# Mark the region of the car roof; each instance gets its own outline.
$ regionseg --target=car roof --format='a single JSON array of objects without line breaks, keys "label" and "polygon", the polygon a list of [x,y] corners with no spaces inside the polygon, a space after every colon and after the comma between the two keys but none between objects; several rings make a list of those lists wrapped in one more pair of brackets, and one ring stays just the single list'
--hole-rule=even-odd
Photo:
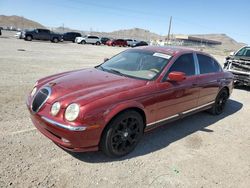
[{"label": "car roof", "polygon": [[79,34],[81,34],[79,32],[67,32],[64,34],[68,33]]},{"label": "car roof", "polygon": [[163,53],[171,55],[175,55],[181,53],[186,53],[191,52],[189,53],[196,52],[202,53],[204,52],[200,52],[200,51],[189,48],[182,47],[170,46],[142,46],[144,47],[139,47],[136,49],[141,49],[154,52]]}]

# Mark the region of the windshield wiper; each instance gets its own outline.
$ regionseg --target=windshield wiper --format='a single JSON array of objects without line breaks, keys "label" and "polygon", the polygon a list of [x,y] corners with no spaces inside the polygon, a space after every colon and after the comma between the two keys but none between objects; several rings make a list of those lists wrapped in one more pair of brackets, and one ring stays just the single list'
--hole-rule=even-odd
[{"label": "windshield wiper", "polygon": [[127,76],[125,75],[119,71],[114,69],[108,69],[108,71],[109,71],[122,76]]},{"label": "windshield wiper", "polygon": [[119,71],[114,69],[107,69],[103,67],[100,65],[99,65],[94,68],[99,68],[103,71],[106,71],[111,72],[115,74],[117,74],[121,76],[127,76],[125,75]]},{"label": "windshield wiper", "polygon": [[105,69],[100,65],[99,65],[94,68],[99,68],[104,71],[105,71]]}]

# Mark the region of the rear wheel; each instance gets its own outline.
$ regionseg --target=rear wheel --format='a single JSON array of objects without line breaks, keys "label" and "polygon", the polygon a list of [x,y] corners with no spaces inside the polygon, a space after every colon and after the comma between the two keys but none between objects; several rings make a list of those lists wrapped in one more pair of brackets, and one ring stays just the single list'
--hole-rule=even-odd
[{"label": "rear wheel", "polygon": [[100,45],[101,44],[98,40],[96,43],[96,45]]},{"label": "rear wheel", "polygon": [[25,40],[30,41],[32,41],[32,36],[29,35],[25,37]]},{"label": "rear wheel", "polygon": [[222,89],[217,96],[215,102],[213,106],[210,110],[210,111],[213,115],[217,115],[221,114],[224,110],[227,100],[229,96],[229,95],[226,89]]},{"label": "rear wheel", "polygon": [[104,131],[101,141],[100,145],[103,152],[107,155],[113,157],[121,157],[131,152],[136,146],[141,138],[143,134],[143,126],[144,128],[143,120],[141,116],[138,112],[134,111],[127,111],[122,113],[117,116],[112,120]]}]

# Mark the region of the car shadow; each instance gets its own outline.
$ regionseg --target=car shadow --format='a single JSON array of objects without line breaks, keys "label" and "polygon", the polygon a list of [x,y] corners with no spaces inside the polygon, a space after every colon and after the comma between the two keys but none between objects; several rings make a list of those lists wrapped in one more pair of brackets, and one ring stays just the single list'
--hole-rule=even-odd
[{"label": "car shadow", "polygon": [[100,151],[96,152],[80,153],[67,152],[71,155],[79,160],[86,162],[93,163],[110,162],[126,160],[132,158],[148,154],[158,150],[165,149],[169,145],[174,142],[183,138],[197,131],[203,131],[209,134],[213,132],[213,130],[208,128],[209,126],[229,116],[234,114],[242,108],[243,104],[234,100],[229,99],[225,108],[225,111],[220,115],[214,116],[206,112],[201,112],[165,125],[158,128],[148,133],[145,133],[142,139],[134,151],[127,155],[121,158],[110,158],[105,155]]}]

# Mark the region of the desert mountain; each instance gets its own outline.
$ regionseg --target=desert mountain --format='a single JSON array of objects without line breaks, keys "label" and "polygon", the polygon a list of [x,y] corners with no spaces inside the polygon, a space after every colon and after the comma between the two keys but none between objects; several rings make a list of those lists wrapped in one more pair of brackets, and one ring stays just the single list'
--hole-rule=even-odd
[{"label": "desert mountain", "polygon": [[[163,40],[167,37],[149,31],[144,29],[138,28],[126,29],[109,32],[82,31],[64,27],[54,27],[52,28],[48,28],[56,32],[63,33],[65,32],[74,31],[82,33],[82,35],[90,34],[95,35],[102,37],[121,38],[128,38],[142,40],[150,41],[151,40]],[[0,27],[11,27],[24,29],[33,28],[44,28],[46,27],[39,23],[22,17],[16,16],[10,16],[0,15]],[[222,45],[219,45],[220,47],[221,48],[230,50],[239,48],[239,47],[244,45],[243,43],[239,43],[230,37],[225,34],[200,34],[198,35],[190,35],[193,36],[200,37],[206,39],[214,40],[222,42]],[[171,35],[172,38],[175,35]]]},{"label": "desert mountain", "polygon": [[37,28],[44,28],[46,27],[37,22],[27,19],[23,17],[12,15],[14,16],[10,16],[0,15],[0,27],[12,27],[17,29],[18,28],[22,29]]}]

